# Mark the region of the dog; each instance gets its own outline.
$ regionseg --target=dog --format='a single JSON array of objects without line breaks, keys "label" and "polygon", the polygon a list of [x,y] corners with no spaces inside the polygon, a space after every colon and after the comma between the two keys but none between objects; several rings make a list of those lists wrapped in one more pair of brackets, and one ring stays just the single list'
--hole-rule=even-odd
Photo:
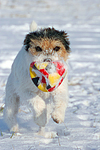
[{"label": "dog", "polygon": [[49,137],[55,137],[55,133],[51,132],[50,133],[45,132],[45,126],[48,122],[50,118],[51,117],[56,123],[60,123],[64,122],[65,111],[68,104],[68,85],[67,74],[63,82],[57,89],[52,92],[44,92],[38,89],[32,82],[29,76],[29,67],[31,62],[35,61],[42,62],[46,62],[62,60],[66,62],[67,65],[67,63],[68,57],[70,53],[70,44],[67,33],[64,31],[60,31],[49,27],[41,29],[36,29],[36,24],[33,22],[31,25],[31,32],[29,32],[26,36],[24,40],[23,46],[16,57],[12,65],[11,72],[8,78],[8,80],[6,86],[5,104],[4,113],[4,118],[10,130],[10,131],[17,132],[19,131],[19,127],[16,119],[20,104],[27,104],[31,109],[33,113],[33,117],[35,122],[39,127],[39,130],[37,134],[48,138]]}]

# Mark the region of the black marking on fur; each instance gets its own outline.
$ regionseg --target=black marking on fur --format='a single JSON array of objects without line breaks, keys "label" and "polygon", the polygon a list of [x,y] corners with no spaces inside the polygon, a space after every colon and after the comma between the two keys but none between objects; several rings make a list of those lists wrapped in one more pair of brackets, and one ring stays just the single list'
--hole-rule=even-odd
[{"label": "black marking on fur", "polygon": [[52,40],[59,40],[64,45],[67,52],[70,53],[70,47],[69,46],[70,44],[67,33],[63,31],[59,31],[54,29],[55,28],[46,28],[42,29],[39,31],[32,32],[26,35],[26,37],[24,41],[24,45],[27,46],[25,48],[27,52],[28,50],[29,49],[31,45],[30,46],[31,39],[36,40],[41,40],[43,38],[51,39]]}]

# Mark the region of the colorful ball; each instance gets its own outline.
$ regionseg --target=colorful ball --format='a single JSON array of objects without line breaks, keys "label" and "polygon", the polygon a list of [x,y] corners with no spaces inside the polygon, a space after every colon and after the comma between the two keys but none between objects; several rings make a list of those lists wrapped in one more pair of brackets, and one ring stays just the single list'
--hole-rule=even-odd
[{"label": "colorful ball", "polygon": [[50,62],[41,62],[43,63],[37,62],[32,62],[30,65],[30,76],[33,82],[36,86],[37,87],[42,91],[45,92],[51,92],[57,88],[62,82],[67,72],[66,65],[60,61],[54,61]]}]

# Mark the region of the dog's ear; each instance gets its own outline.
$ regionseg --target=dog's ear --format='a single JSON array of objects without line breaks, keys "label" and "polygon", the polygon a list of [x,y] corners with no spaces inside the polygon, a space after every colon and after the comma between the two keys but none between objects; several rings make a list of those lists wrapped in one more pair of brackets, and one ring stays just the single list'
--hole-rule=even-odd
[{"label": "dog's ear", "polygon": [[32,21],[31,25],[30,23],[30,33],[26,35],[24,42],[25,48],[25,49],[27,52],[30,46],[31,38],[33,38],[32,34],[31,33],[35,32],[37,29],[37,25],[35,21]]},{"label": "dog's ear", "polygon": [[27,34],[24,41],[25,49],[27,52],[28,50],[29,49],[31,45],[30,46],[31,39],[30,34]]},{"label": "dog's ear", "polygon": [[62,31],[62,34],[61,41],[65,47],[66,50],[69,54],[71,52],[70,47],[70,40],[69,42],[68,34],[66,32]]},{"label": "dog's ear", "polygon": [[33,32],[37,30],[37,25],[35,21],[31,21],[33,22],[30,24],[30,32]]}]

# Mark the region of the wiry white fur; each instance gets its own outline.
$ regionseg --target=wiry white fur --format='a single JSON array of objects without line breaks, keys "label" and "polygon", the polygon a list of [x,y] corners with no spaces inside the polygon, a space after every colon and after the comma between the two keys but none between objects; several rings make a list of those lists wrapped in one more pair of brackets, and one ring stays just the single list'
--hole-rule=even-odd
[{"label": "wiry white fur", "polygon": [[[21,50],[16,57],[12,66],[11,73],[8,79],[6,87],[5,106],[4,112],[4,116],[5,120],[8,125],[9,129],[14,132],[18,132],[18,126],[16,118],[16,116],[18,112],[19,105],[22,103],[24,103],[28,104],[31,108],[32,109],[35,123],[40,127],[39,135],[43,135],[45,137],[52,137],[56,134],[43,132],[43,128],[47,123],[50,117],[51,117],[59,123],[63,122],[64,120],[65,110],[67,106],[68,102],[68,94],[67,79],[67,75],[65,78],[62,84],[54,91],[50,93],[48,92],[43,92],[38,89],[33,83],[30,78],[29,71],[29,67],[31,62],[36,61],[41,61],[41,62],[47,57],[43,54],[39,56],[34,56],[25,50],[25,49],[24,45]],[[58,60],[58,57],[56,53],[55,55],[51,55],[51,58],[53,61]]]}]

